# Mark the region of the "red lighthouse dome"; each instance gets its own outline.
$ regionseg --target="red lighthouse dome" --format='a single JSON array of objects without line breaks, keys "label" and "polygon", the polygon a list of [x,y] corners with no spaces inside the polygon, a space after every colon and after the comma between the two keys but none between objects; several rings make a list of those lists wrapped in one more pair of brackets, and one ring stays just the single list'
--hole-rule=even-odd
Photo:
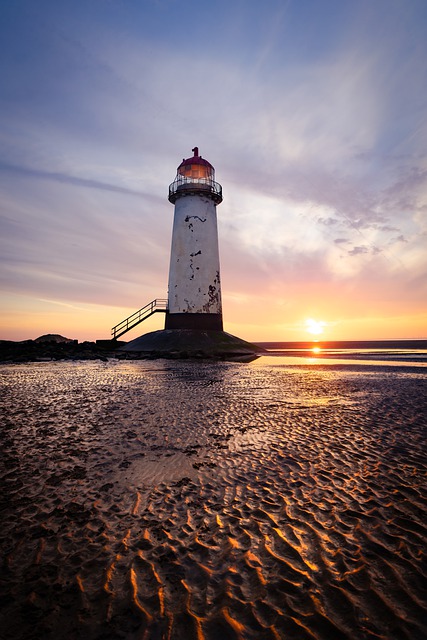
[{"label": "red lighthouse dome", "polygon": [[188,178],[194,178],[198,179],[202,178],[214,180],[214,173],[215,175],[214,167],[209,162],[198,155],[198,146],[192,149],[194,156],[187,159],[183,159],[177,170],[177,173]]}]

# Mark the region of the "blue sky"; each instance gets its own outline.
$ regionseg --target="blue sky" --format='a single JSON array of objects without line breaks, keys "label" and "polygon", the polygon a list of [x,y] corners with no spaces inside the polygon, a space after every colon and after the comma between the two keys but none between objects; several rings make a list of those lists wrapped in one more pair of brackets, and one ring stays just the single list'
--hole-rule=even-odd
[{"label": "blue sky", "polygon": [[[326,338],[427,337],[427,36],[427,3],[423,0],[234,1],[209,3],[163,0],[12,1],[0,4],[0,71],[1,307],[0,338],[23,339],[50,332],[86,339],[107,337],[111,326],[155,297],[166,297],[173,209],[166,197],[178,165],[196,144],[216,169],[216,179],[223,185],[224,201],[218,208],[225,329],[251,340],[303,339],[307,318],[324,322]],[[162,320],[157,315],[142,331],[162,327]]]}]

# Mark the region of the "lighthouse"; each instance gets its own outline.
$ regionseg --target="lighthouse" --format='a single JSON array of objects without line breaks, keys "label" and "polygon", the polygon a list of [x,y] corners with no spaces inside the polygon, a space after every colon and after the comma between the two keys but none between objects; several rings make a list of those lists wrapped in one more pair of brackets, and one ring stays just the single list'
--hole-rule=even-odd
[{"label": "lighthouse", "polygon": [[200,156],[198,147],[193,147],[193,156],[183,160],[177,169],[176,177],[169,187],[168,199],[174,206],[167,298],[156,298],[111,329],[114,341],[157,312],[165,313],[165,329],[145,334],[118,348],[130,357],[202,358],[250,360],[259,355],[264,349],[223,331],[223,321],[217,219],[217,207],[222,201],[222,186],[215,181],[215,171],[212,164]]},{"label": "lighthouse", "polygon": [[165,329],[190,329],[223,331],[217,219],[217,207],[222,201],[222,186],[215,181],[215,170],[211,163],[199,155],[198,147],[194,147],[192,157],[183,160],[177,169],[175,180],[169,187],[169,201],[175,206],[172,236],[168,289],[168,312],[166,316]]}]

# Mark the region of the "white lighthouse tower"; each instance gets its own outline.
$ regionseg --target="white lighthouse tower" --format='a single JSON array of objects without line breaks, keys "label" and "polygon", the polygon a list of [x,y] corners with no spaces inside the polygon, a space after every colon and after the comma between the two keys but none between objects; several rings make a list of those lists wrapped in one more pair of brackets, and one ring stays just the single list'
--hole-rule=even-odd
[{"label": "white lighthouse tower", "polygon": [[168,312],[166,316],[165,329],[189,329],[223,331],[218,238],[216,206],[222,202],[222,186],[215,181],[215,171],[213,166],[199,155],[198,147],[194,147],[192,157],[183,160],[177,170],[176,178],[169,188],[169,201],[175,205],[168,286]]}]

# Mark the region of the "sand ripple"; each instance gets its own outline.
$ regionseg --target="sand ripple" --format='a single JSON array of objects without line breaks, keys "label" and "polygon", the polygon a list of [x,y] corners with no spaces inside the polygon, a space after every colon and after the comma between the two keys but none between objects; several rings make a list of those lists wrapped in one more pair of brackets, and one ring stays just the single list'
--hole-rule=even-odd
[{"label": "sand ripple", "polygon": [[4,640],[75,639],[285,639],[364,639],[415,640],[427,637],[426,584],[426,373],[419,370],[323,369],[220,363],[116,362],[52,363],[2,366],[1,550],[0,627]]}]

